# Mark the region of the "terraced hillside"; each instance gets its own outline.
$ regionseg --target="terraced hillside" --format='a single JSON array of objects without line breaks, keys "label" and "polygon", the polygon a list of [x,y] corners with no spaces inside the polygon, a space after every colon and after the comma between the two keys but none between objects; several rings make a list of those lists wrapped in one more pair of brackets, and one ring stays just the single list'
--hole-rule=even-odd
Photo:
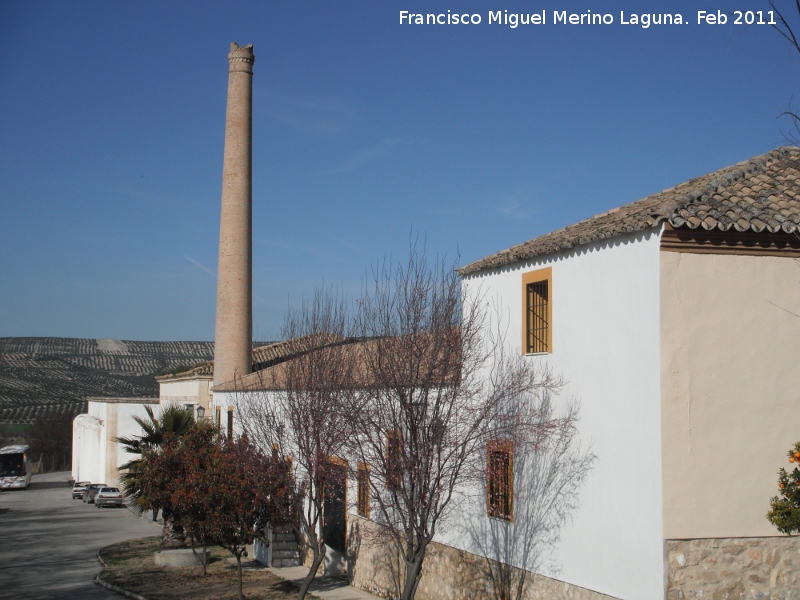
[{"label": "terraced hillside", "polygon": [[190,365],[212,359],[214,342],[155,342],[83,339],[77,338],[0,338],[0,423],[30,423],[37,417],[55,413],[78,413],[84,410],[86,396],[130,397],[135,396],[158,396],[158,387],[153,375],[180,365]]}]

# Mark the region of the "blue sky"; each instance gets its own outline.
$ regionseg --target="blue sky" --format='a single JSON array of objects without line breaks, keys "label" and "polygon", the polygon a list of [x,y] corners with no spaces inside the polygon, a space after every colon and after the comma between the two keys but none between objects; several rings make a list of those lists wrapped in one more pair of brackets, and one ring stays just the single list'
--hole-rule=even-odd
[{"label": "blue sky", "polygon": [[[778,118],[799,88],[800,56],[769,26],[696,25],[697,10],[768,10],[766,0],[712,3],[654,0],[648,2],[495,0],[351,0],[336,2],[28,2],[5,0],[0,13],[0,336],[56,336],[159,340],[213,340],[218,228],[229,42],[254,43],[254,335],[260,341],[277,337],[287,307],[310,295],[316,286],[336,284],[355,295],[367,268],[383,255],[404,256],[412,230],[426,238],[429,254],[459,255],[462,264],[784,144],[789,123]],[[399,11],[480,13],[481,25],[400,26]],[[646,27],[619,24],[620,14],[643,11],[681,13],[690,24]],[[547,12],[548,25],[511,27],[487,23],[489,11]],[[615,24],[601,26],[552,24],[552,10],[612,13]]]}]

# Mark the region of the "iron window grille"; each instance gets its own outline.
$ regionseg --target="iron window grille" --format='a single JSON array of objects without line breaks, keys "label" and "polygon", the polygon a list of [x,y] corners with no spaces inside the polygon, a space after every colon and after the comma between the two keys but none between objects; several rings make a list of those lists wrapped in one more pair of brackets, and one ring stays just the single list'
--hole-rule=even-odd
[{"label": "iron window grille", "polygon": [[511,442],[489,441],[487,445],[487,516],[513,521],[513,454]]}]

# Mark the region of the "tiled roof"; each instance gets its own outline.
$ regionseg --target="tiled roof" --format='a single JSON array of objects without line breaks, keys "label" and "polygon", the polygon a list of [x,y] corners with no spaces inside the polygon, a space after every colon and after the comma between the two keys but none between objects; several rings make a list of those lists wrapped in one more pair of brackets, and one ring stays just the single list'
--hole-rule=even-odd
[{"label": "tiled roof", "polygon": [[783,147],[749,160],[691,180],[672,188],[557,230],[469,264],[458,271],[462,276],[590,243],[657,226],[666,221],[675,228],[682,227],[693,229],[764,233],[794,233],[800,231],[800,149],[793,147]]},{"label": "tiled roof", "polygon": [[[310,347],[318,347],[343,340],[344,338],[331,334],[315,334],[315,335],[298,338],[290,340],[270,343],[253,348],[252,356],[252,371],[256,372],[287,358]],[[175,379],[191,378],[197,376],[213,376],[213,368],[214,360],[200,364],[181,373],[159,376],[156,380],[167,381]]]},{"label": "tiled roof", "polygon": [[[435,335],[424,333],[413,336],[384,337],[363,339],[349,338],[330,339],[326,344],[308,344],[308,338],[298,338],[285,343],[301,350],[286,355],[282,358],[233,382],[222,383],[214,388],[214,392],[285,390],[290,382],[293,387],[307,385],[306,377],[312,377],[315,370],[319,373],[333,365],[343,387],[368,388],[378,386],[412,386],[427,379],[451,383],[458,378],[460,363],[460,331],[456,329]],[[317,369],[309,369],[304,366],[303,360],[309,360],[317,365]],[[373,366],[380,361],[384,370],[377,374]],[[377,380],[380,375],[390,375],[391,382]]]}]

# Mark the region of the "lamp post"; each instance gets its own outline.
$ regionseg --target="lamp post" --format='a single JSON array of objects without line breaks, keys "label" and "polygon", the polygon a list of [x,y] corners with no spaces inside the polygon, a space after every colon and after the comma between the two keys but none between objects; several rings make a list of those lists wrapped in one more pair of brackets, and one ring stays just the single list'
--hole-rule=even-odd
[{"label": "lamp post", "polygon": [[196,413],[197,421],[199,422],[203,420],[205,416],[205,409],[203,406],[199,405],[196,408]]}]

